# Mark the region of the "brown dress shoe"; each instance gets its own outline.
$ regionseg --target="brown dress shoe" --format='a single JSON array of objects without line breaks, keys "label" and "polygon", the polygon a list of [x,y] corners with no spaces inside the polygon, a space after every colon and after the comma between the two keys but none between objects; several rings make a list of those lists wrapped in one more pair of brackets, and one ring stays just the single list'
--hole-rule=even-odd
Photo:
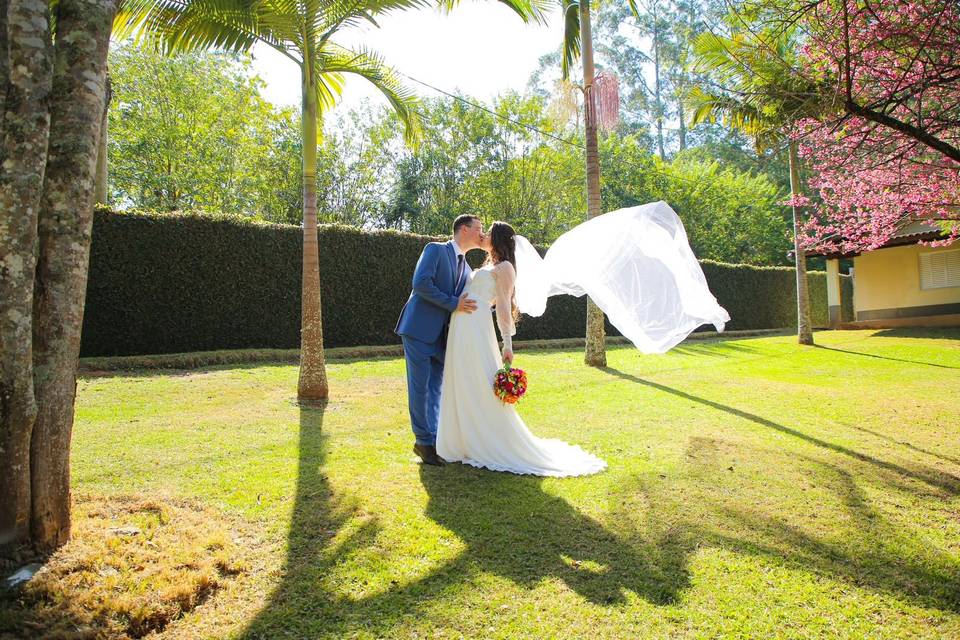
[{"label": "brown dress shoe", "polygon": [[437,455],[435,446],[415,444],[413,448],[414,452],[420,457],[423,463],[435,466],[444,466],[445,461]]}]

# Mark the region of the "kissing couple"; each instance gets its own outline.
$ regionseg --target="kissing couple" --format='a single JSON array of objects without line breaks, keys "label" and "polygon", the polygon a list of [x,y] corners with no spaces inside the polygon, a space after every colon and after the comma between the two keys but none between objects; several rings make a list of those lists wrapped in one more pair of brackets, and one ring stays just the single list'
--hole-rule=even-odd
[{"label": "kissing couple", "polygon": [[[503,403],[494,393],[493,382],[498,370],[514,361],[512,339],[519,314],[543,315],[547,297],[559,294],[590,295],[624,336],[646,353],[663,353],[703,323],[713,323],[720,332],[729,316],[710,293],[698,262],[689,247],[681,221],[666,203],[658,202],[608,213],[580,224],[557,239],[544,258],[506,222],[494,221],[486,233],[478,216],[462,215],[454,220],[451,241],[427,243],[416,265],[411,292],[394,330],[401,337],[405,354],[410,418],[415,439],[414,452],[427,464],[441,466],[450,461],[492,470],[541,476],[578,476],[596,473],[608,467],[604,460],[562,440],[538,438],[527,429],[514,404]],[[476,247],[486,252],[488,258],[480,268],[472,271],[464,255]],[[504,345],[498,349],[492,310]]]}]

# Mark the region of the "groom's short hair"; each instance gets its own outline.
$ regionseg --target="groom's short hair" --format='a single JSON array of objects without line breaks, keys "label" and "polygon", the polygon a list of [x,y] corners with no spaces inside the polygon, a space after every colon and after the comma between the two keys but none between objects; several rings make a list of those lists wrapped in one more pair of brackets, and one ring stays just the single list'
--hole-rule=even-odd
[{"label": "groom's short hair", "polygon": [[455,236],[461,227],[468,226],[472,224],[474,220],[479,221],[480,219],[478,216],[469,214],[463,214],[456,218],[453,224],[453,235]]}]

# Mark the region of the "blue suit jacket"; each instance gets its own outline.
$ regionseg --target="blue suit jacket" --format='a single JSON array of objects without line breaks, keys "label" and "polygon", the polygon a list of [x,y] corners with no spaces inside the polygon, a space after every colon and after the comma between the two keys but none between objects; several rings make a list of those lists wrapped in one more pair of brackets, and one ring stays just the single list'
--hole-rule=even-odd
[{"label": "blue suit jacket", "polygon": [[459,300],[455,293],[457,284],[457,266],[456,251],[451,240],[445,243],[433,242],[426,245],[417,263],[412,282],[412,291],[400,314],[395,330],[398,335],[411,337],[428,343],[432,343],[443,337],[452,312],[456,310]]}]

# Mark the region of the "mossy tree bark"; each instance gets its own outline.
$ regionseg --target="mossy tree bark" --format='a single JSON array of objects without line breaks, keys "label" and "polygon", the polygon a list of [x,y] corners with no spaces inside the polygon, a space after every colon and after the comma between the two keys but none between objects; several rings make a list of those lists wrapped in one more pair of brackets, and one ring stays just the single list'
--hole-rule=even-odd
[{"label": "mossy tree bark", "polygon": [[45,0],[3,0],[0,4],[0,89],[3,102],[0,156],[0,470],[0,544],[28,540],[31,506],[30,441],[37,412],[33,381],[32,316],[36,262],[37,222],[46,165],[50,122],[49,105],[52,77],[52,48],[49,23],[49,3]]}]

